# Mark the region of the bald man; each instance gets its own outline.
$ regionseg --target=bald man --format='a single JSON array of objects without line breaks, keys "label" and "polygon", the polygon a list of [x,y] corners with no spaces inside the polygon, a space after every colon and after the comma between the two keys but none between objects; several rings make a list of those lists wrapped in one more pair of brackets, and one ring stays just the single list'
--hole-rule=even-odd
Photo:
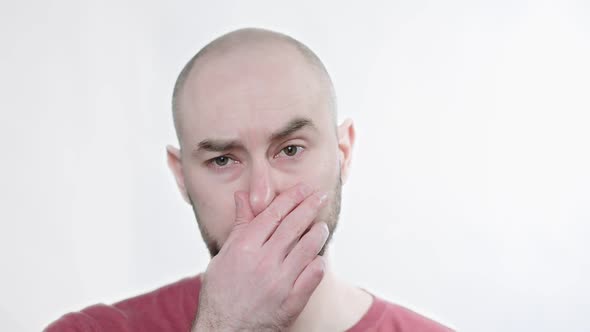
[{"label": "bald man", "polygon": [[173,117],[180,147],[167,146],[168,163],[184,200],[192,206],[203,239],[211,255],[211,260],[205,272],[139,296],[110,305],[95,305],[76,313],[67,314],[47,328],[47,332],[60,331],[449,331],[446,327],[398,305],[386,301],[365,290],[345,282],[334,275],[329,262],[329,243],[338,223],[341,188],[349,173],[355,131],[351,119],[336,125],[336,101],[331,79],[319,58],[303,44],[283,34],[261,29],[241,29],[221,36],[207,45],[192,58],[179,75],[173,94]]}]

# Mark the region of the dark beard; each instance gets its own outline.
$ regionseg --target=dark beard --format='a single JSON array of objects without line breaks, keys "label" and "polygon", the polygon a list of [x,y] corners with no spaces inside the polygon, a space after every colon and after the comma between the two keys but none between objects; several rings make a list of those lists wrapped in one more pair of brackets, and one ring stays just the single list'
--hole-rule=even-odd
[{"label": "dark beard", "polygon": [[[323,256],[336,229],[341,207],[341,199],[342,181],[339,173],[338,177],[338,181],[333,191],[333,196],[327,217],[323,220],[328,225],[329,233],[328,238],[318,254],[318,255]],[[206,245],[211,257],[212,258],[218,254],[221,248],[221,246],[211,235],[205,228],[201,222],[196,208],[189,193],[187,194],[195,215],[202,238]]]}]

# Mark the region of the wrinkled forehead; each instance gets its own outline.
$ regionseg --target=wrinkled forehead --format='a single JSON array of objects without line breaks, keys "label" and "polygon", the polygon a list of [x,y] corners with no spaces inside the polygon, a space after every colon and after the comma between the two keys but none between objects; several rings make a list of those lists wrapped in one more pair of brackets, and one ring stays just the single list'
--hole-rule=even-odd
[{"label": "wrinkled forehead", "polygon": [[274,131],[295,117],[311,119],[319,130],[333,126],[330,106],[330,92],[320,73],[299,53],[287,47],[278,48],[260,47],[223,54],[209,54],[198,63],[190,74],[180,97],[181,124],[183,141],[194,142],[203,137],[233,137],[254,132],[264,135]]}]

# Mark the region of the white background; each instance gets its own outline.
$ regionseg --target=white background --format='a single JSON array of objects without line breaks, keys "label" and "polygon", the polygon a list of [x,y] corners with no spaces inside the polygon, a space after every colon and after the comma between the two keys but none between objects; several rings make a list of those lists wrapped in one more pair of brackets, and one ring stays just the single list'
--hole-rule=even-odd
[{"label": "white background", "polygon": [[341,222],[335,237],[333,257],[336,269],[343,277],[393,302],[399,303],[463,331],[589,331],[590,297],[589,229],[590,213],[590,4],[586,1],[386,1],[300,1],[283,4],[274,1],[13,1],[0,4],[0,153],[0,328],[4,331],[36,331],[63,314],[98,302],[111,303],[203,271],[209,260],[191,211],[177,192],[165,162],[165,144],[176,144],[169,105],[173,83],[182,66],[204,43],[234,28],[257,26],[283,31],[306,43],[323,59],[334,80],[339,98],[340,118],[353,117],[358,135],[350,181],[344,188]]}]

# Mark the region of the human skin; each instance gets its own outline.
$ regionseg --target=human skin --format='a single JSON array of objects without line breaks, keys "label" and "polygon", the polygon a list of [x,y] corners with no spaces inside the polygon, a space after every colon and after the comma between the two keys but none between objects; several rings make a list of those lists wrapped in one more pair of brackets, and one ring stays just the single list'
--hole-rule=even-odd
[{"label": "human skin", "polygon": [[[220,250],[211,260],[204,277],[195,329],[204,327],[225,330],[282,330],[294,322],[323,276],[325,266],[318,254],[328,237],[325,222],[331,231],[335,228],[337,217],[334,213],[340,183],[345,181],[349,169],[354,132],[350,119],[336,127],[327,84],[318,72],[291,44],[270,41],[259,43],[254,48],[244,44],[229,51],[207,54],[189,76],[179,98],[181,107],[179,133],[181,149],[168,146],[168,161],[184,199],[193,206],[203,236],[213,254]],[[271,139],[274,135],[294,123],[306,123],[301,128],[283,137]],[[211,151],[211,147],[232,141],[233,148],[222,151]],[[249,310],[254,306],[260,310]]]}]

